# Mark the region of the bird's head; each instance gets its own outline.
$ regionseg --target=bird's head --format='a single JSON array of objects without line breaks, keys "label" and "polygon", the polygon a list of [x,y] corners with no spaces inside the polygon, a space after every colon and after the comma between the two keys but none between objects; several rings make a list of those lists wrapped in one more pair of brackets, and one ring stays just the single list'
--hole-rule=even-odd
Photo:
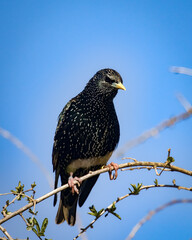
[{"label": "bird's head", "polygon": [[91,92],[102,96],[106,98],[110,98],[112,99],[116,96],[118,89],[126,90],[126,89],[123,84],[123,81],[119,73],[116,71],[112,69],[103,69],[99,71],[98,71],[88,83],[87,86],[89,88],[92,90]]}]

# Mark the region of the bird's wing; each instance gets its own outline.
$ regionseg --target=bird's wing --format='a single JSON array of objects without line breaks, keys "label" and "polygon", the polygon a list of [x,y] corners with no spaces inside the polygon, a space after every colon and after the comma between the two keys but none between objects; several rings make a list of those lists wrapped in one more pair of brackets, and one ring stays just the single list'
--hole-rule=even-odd
[{"label": "bird's wing", "polygon": [[[64,134],[65,128],[65,118],[66,114],[71,106],[71,104],[76,100],[72,99],[66,104],[66,105],[63,109],[58,118],[58,122],[55,134],[53,147],[52,156],[53,171],[55,171],[55,182],[54,186],[55,190],[57,188],[58,180],[60,172],[59,157],[59,150],[61,146],[62,148],[61,138],[63,142],[68,140],[64,138],[67,136]],[[54,199],[54,206],[56,205],[57,199],[57,194],[55,194]],[[65,162],[65,159],[62,160]],[[63,151],[65,150],[64,148]]]},{"label": "bird's wing", "polygon": [[[66,105],[63,109],[61,113],[59,114],[57,127],[56,130],[54,138],[54,142],[53,146],[52,157],[53,171],[55,171],[58,165],[58,156],[61,138],[62,139],[62,141],[66,140],[60,137],[66,137],[64,136],[65,124],[65,118],[66,112],[68,112],[72,104],[75,100],[73,99],[71,99]],[[60,135],[64,134],[63,135],[63,136]]]}]

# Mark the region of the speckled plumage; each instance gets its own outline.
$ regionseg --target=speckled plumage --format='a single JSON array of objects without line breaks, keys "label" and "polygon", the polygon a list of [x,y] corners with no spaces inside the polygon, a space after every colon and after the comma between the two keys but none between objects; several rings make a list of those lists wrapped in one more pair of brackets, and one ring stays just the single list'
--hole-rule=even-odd
[{"label": "speckled plumage", "polygon": [[[98,71],[88,83],[82,92],[68,102],[60,114],[59,117],[55,135],[52,156],[53,169],[55,172],[55,188],[57,187],[58,179],[60,175],[62,185],[67,183],[71,172],[75,176],[80,177],[91,170],[95,170],[106,164],[118,142],[120,133],[118,120],[116,114],[113,102],[113,99],[116,95],[119,88],[124,89],[121,76],[115,70],[109,69],[104,69],[99,71]],[[65,220],[71,225],[75,225],[77,202],[79,198],[79,205],[82,206],[99,176],[95,176],[83,182],[81,186],[79,195],[76,193],[72,194],[70,188],[67,189],[61,192],[60,202],[56,218],[57,225]],[[56,205],[57,197],[55,194],[54,205]]]}]

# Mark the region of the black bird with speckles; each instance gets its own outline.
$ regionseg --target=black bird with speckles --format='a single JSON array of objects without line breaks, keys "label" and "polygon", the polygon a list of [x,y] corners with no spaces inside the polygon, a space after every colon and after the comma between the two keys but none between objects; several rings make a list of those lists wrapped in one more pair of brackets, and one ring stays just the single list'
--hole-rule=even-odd
[{"label": "black bird with speckles", "polygon": [[[90,80],[82,92],[68,102],[62,111],[59,116],[58,123],[55,134],[52,156],[53,170],[55,173],[55,188],[57,188],[58,179],[60,175],[62,185],[69,183],[71,177],[80,177],[91,171],[99,169],[106,164],[118,143],[120,134],[119,125],[113,102],[113,100],[119,89],[126,90],[122,83],[122,79],[117,71],[110,69],[104,69],[97,72]],[[86,180],[80,186],[76,187],[76,190],[69,188],[61,192],[59,206],[55,221],[59,224],[66,220],[68,224],[73,226],[75,224],[77,201],[79,202],[79,206],[83,205],[99,176],[95,176]],[[56,205],[57,199],[57,195],[54,196],[54,206]]]}]

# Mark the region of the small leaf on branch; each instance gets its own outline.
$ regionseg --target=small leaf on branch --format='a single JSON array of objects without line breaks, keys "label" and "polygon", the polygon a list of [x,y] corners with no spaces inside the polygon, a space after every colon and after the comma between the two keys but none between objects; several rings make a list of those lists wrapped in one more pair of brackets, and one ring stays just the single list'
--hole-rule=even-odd
[{"label": "small leaf on branch", "polygon": [[33,219],[31,217],[26,219],[29,225],[34,226],[33,221]]},{"label": "small leaf on branch", "polygon": [[15,195],[17,194],[17,192],[13,190],[10,191]]},{"label": "small leaf on branch", "polygon": [[90,208],[89,206],[89,208],[91,212],[88,212],[88,214],[95,216],[96,216],[97,212],[93,204]]},{"label": "small leaf on branch", "polygon": [[41,230],[39,224],[36,218],[34,217],[32,218],[30,218],[26,219],[29,225],[27,226],[27,230],[29,231],[31,230],[41,239],[40,237],[43,236],[45,236],[45,231],[48,224],[48,220],[46,217],[43,221],[42,225],[41,226]]},{"label": "small leaf on branch", "polygon": [[33,226],[28,226],[25,228],[29,231],[31,231],[33,228]]},{"label": "small leaf on branch", "polygon": [[140,191],[142,184],[143,183],[139,184],[138,182],[137,187],[135,184],[131,184],[131,185],[133,189],[132,191],[129,187],[129,189],[131,193],[131,194],[136,195],[138,195]]},{"label": "small leaf on branch", "polygon": [[45,218],[43,221],[41,228],[41,233],[43,233],[43,235],[45,231],[48,224],[48,218]]},{"label": "small leaf on branch", "polygon": [[175,161],[175,159],[174,158],[169,156],[167,159],[167,161],[169,164]]},{"label": "small leaf on branch", "polygon": [[[116,207],[114,201],[111,207],[112,208],[108,208],[108,212],[112,214],[117,217],[117,218],[121,220],[121,218],[116,212],[115,214]],[[109,214],[104,215],[106,216]]]},{"label": "small leaf on branch", "polygon": [[[24,183],[22,186],[20,180],[17,187],[15,187],[16,191],[15,190],[11,190],[11,192],[15,195],[16,195],[23,192],[24,188]],[[21,200],[20,196],[17,200]]]},{"label": "small leaf on branch", "polygon": [[32,228],[32,230],[38,237],[38,233],[36,229],[34,228]]},{"label": "small leaf on branch", "polygon": [[172,182],[175,186],[176,184],[176,180],[174,179],[173,178]]},{"label": "small leaf on branch", "polygon": [[31,188],[35,188],[36,187],[36,183],[34,182],[35,183],[31,184]]},{"label": "small leaf on branch", "polygon": [[158,180],[156,178],[154,182],[155,186],[159,185],[158,184]]},{"label": "small leaf on branch", "polygon": [[26,196],[27,197],[26,201],[27,199],[28,203],[33,202],[33,196],[30,197]]},{"label": "small leaf on branch", "polygon": [[7,208],[3,208],[3,210],[2,212],[1,212],[3,216],[4,216],[3,212],[7,215],[9,215],[13,212],[8,211]]},{"label": "small leaf on branch", "polygon": [[19,201],[23,198],[25,198],[25,195],[23,194],[18,194],[17,199]]},{"label": "small leaf on branch", "polygon": [[96,210],[94,205],[93,205],[90,207],[89,208],[91,212],[88,212],[88,214],[95,216],[97,219],[99,217],[104,209],[101,209],[101,210],[97,212],[97,210]]},{"label": "small leaf on branch", "polygon": [[17,187],[16,188],[17,193],[21,193],[24,189],[24,183],[22,186],[20,180],[19,183]]},{"label": "small leaf on branch", "polygon": [[36,226],[37,232],[40,233],[40,227],[38,222],[36,218],[34,216],[33,221],[34,226]]},{"label": "small leaf on branch", "polygon": [[117,217],[117,218],[121,220],[121,218],[117,213],[113,212],[112,214]]},{"label": "small leaf on branch", "polygon": [[37,215],[38,211],[34,212],[30,207],[29,212],[30,213],[34,215]]}]

